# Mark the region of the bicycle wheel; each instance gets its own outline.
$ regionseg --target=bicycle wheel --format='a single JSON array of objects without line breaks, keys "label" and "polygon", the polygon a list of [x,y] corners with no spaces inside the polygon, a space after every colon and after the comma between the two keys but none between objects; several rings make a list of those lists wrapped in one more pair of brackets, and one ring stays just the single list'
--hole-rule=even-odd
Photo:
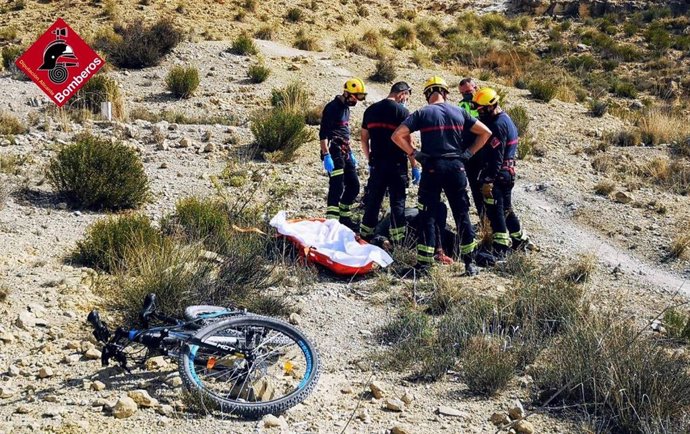
[{"label": "bicycle wheel", "polygon": [[316,386],[319,374],[319,359],[314,347],[302,333],[287,323],[275,319],[253,315],[242,315],[210,324],[197,332],[194,337],[206,342],[221,344],[227,349],[212,349],[190,344],[181,352],[179,367],[185,386],[193,393],[198,393],[204,401],[213,403],[220,411],[248,418],[258,418],[266,414],[279,414],[304,400]]}]

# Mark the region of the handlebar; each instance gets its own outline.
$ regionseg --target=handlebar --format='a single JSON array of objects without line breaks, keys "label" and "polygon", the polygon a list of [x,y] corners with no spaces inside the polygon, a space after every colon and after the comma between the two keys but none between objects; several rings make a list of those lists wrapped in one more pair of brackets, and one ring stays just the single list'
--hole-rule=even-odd
[{"label": "handlebar", "polygon": [[93,334],[96,339],[101,342],[105,343],[109,340],[110,336],[110,332],[107,327],[107,325],[100,318],[98,310],[94,309],[89,314],[87,317],[87,321],[92,324],[94,329]]}]

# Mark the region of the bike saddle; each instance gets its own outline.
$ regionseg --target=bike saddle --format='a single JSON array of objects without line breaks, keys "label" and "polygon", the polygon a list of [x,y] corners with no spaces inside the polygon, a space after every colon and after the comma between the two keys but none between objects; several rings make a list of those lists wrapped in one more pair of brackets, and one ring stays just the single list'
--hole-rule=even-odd
[{"label": "bike saddle", "polygon": [[222,312],[228,312],[229,310],[224,307],[208,305],[194,305],[186,308],[184,312],[184,316],[186,320],[191,321],[196,319],[203,315],[211,315],[216,314]]}]

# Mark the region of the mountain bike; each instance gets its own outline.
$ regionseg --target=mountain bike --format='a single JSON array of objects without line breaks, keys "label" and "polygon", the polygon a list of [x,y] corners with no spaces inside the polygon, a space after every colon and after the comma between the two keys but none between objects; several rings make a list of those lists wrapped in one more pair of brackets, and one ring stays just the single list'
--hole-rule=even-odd
[{"label": "mountain bike", "polygon": [[[157,312],[155,293],[145,297],[140,317],[144,329],[126,329],[119,326],[113,334],[101,319],[98,310],[92,310],[86,319],[93,327],[93,334],[103,345],[101,360],[103,366],[107,366],[111,358],[129,373],[128,360],[140,365],[153,354],[176,357],[180,375],[187,390],[199,396],[207,407],[246,418],[258,418],[266,414],[279,414],[303,401],[315,388],[319,375],[319,357],[314,347],[301,331],[282,321],[249,313],[217,306],[190,306],[185,309],[183,321]],[[153,322],[162,324],[154,327],[148,326]]]}]

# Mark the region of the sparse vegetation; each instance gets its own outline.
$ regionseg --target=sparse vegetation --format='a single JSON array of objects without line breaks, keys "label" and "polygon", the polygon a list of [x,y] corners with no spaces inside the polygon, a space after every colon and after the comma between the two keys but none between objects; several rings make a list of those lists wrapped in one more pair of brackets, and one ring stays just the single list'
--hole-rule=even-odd
[{"label": "sparse vegetation", "polygon": [[271,72],[271,69],[262,63],[258,63],[251,66],[248,70],[248,77],[251,82],[256,84],[264,82],[267,79]]},{"label": "sparse vegetation", "polygon": [[139,207],[149,196],[148,180],[139,156],[132,148],[120,143],[115,143],[87,134],[82,134],[76,138],[75,143],[63,147],[50,162],[46,175],[48,180],[58,192],[77,207],[92,209],[109,209],[113,210]]},{"label": "sparse vegetation", "polygon": [[515,356],[508,348],[506,344],[499,338],[483,336],[473,336],[469,340],[462,353],[462,379],[471,392],[482,395],[492,395],[505,388],[514,375],[514,371],[517,363]]},{"label": "sparse vegetation", "polygon": [[152,226],[148,217],[136,214],[125,215],[98,220],[88,228],[84,239],[77,242],[77,247],[72,258],[82,265],[110,272],[127,268],[126,260],[131,258],[132,250],[141,248],[145,246],[152,248],[161,244],[162,238],[158,231]]},{"label": "sparse vegetation", "polygon": [[393,58],[389,57],[378,60],[376,64],[374,73],[370,77],[370,79],[377,82],[386,83],[393,82],[395,79],[397,74],[395,64]]},{"label": "sparse vegetation", "polygon": [[107,33],[97,36],[94,42],[94,48],[106,53],[109,61],[122,68],[132,68],[136,69],[158,65],[164,57],[183,40],[183,34],[170,19],[164,18],[150,26],[146,26],[141,19],[125,26],[119,25],[114,26],[114,33]]},{"label": "sparse vegetation", "polygon": [[200,84],[199,72],[197,68],[192,66],[193,67],[174,66],[168,73],[165,80],[167,89],[177,98],[187,98],[191,97]]},{"label": "sparse vegetation", "polygon": [[216,199],[199,199],[195,197],[188,197],[177,202],[174,215],[165,218],[161,224],[163,231],[168,234],[182,237],[189,242],[203,242],[209,250],[224,252],[230,227],[228,211],[224,203]]},{"label": "sparse vegetation", "polygon": [[19,118],[9,113],[0,110],[0,136],[11,135],[23,134],[27,132],[28,128],[21,122]]},{"label": "sparse vegetation", "polygon": [[308,51],[319,51],[320,49],[319,45],[315,37],[308,35],[302,28],[297,32],[294,44],[297,49]]},{"label": "sparse vegetation", "polygon": [[548,102],[552,100],[556,95],[558,91],[557,86],[550,82],[543,80],[533,80],[528,83],[528,88],[534,98],[541,101]]},{"label": "sparse vegetation", "polygon": [[254,55],[258,53],[258,50],[254,42],[250,36],[246,33],[242,33],[233,41],[232,45],[228,51],[234,54],[239,55]]},{"label": "sparse vegetation", "polygon": [[258,29],[254,34],[255,38],[263,40],[272,40],[274,35],[275,31],[273,26],[266,25]]},{"label": "sparse vegetation", "polygon": [[289,22],[296,23],[302,20],[303,18],[304,13],[303,13],[302,9],[301,9],[297,7],[293,7],[289,9],[288,10],[285,17]]},{"label": "sparse vegetation", "polygon": [[621,130],[613,134],[609,139],[614,146],[627,147],[634,146],[638,146],[641,141],[641,137],[639,131],[636,129],[624,129],[626,130]]},{"label": "sparse vegetation", "polygon": [[659,109],[651,109],[646,111],[637,123],[641,136],[642,142],[648,145],[669,144],[673,142],[683,142],[686,138],[690,137],[690,123],[688,119]]},{"label": "sparse vegetation", "polygon": [[271,106],[282,108],[286,110],[300,113],[311,105],[309,93],[301,82],[295,81],[280,89],[273,89],[271,93]]},{"label": "sparse vegetation", "polygon": [[574,283],[582,283],[588,281],[596,268],[596,257],[592,254],[583,254],[566,266],[566,268],[563,272],[563,278]]},{"label": "sparse vegetation", "polygon": [[609,104],[605,101],[597,99],[593,99],[589,104],[589,109],[592,116],[597,117],[603,117],[607,113]]},{"label": "sparse vegetation", "polygon": [[506,110],[508,114],[515,124],[517,128],[519,136],[524,137],[528,133],[528,129],[530,120],[527,110],[522,106],[514,106],[507,110]]},{"label": "sparse vegetation", "polygon": [[616,189],[616,185],[613,181],[605,179],[599,182],[595,185],[594,190],[597,195],[606,196],[610,195]]},{"label": "sparse vegetation", "polygon": [[688,224],[682,226],[673,239],[669,251],[671,257],[678,259],[690,259],[690,232],[688,229]]},{"label": "sparse vegetation", "polygon": [[664,312],[662,324],[666,331],[667,336],[681,342],[688,342],[690,339],[690,316],[685,312],[681,312],[674,308],[670,308]]},{"label": "sparse vegetation", "polygon": [[416,32],[413,26],[407,23],[400,23],[397,27],[393,32],[391,36],[393,40],[393,45],[398,49],[411,48],[415,44],[416,38]]},{"label": "sparse vegetation", "polygon": [[239,120],[231,115],[216,114],[189,115],[184,113],[166,110],[158,112],[153,112],[141,107],[137,107],[129,110],[128,117],[131,119],[140,119],[155,123],[163,120],[172,123],[182,124],[203,125],[219,124],[222,125],[237,125]]}]

